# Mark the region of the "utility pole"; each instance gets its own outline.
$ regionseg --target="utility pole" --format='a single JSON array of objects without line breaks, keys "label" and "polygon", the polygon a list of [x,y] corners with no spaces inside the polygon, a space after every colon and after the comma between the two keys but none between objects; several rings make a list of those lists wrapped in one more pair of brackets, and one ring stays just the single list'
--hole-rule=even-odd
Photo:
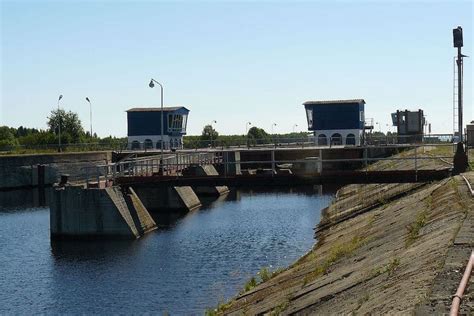
[{"label": "utility pole", "polygon": [[462,92],[463,94],[463,78],[462,74],[463,68],[463,62],[461,50],[461,47],[458,47],[457,68],[458,66],[458,121],[459,141],[463,143],[463,97]]},{"label": "utility pole", "polygon": [[461,48],[463,47],[463,39],[462,28],[463,27],[459,26],[453,30],[453,46],[457,48],[457,66],[458,74],[457,72],[458,78],[458,124],[459,142],[463,142],[463,57],[469,57],[462,54]]}]

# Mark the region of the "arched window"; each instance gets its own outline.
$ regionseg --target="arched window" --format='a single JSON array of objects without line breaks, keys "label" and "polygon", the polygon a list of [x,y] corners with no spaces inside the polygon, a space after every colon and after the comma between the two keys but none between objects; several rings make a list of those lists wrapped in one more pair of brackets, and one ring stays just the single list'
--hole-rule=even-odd
[{"label": "arched window", "polygon": [[139,141],[135,141],[137,140],[133,141],[132,140],[131,148],[132,150],[136,150],[140,149],[140,145]]},{"label": "arched window", "polygon": [[318,145],[322,146],[326,146],[328,144],[327,142],[327,138],[325,134],[321,134],[319,135],[318,136]]},{"label": "arched window", "polygon": [[347,135],[346,140],[346,145],[354,145],[356,144],[355,139],[355,135],[351,133]]},{"label": "arched window", "polygon": [[331,144],[334,145],[342,145],[342,138],[341,134],[337,133],[334,133],[331,137]]},{"label": "arched window", "polygon": [[153,148],[153,144],[152,140],[148,139],[147,138],[144,142],[144,149],[151,149]]},{"label": "arched window", "polygon": [[156,149],[161,149],[161,140],[158,140],[156,143]]}]

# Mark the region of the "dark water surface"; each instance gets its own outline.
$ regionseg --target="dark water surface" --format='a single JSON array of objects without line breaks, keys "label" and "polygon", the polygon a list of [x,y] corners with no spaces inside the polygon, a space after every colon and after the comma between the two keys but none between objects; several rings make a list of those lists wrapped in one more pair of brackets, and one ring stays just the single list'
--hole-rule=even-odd
[{"label": "dark water surface", "polygon": [[246,281],[263,267],[274,269],[287,266],[309,250],[314,243],[313,228],[319,221],[321,209],[328,205],[332,198],[332,194],[320,194],[316,188],[301,188],[296,189],[257,191],[235,190],[226,196],[184,216],[156,216],[162,228],[136,241],[64,242],[51,244],[49,236],[49,208],[36,206],[47,202],[38,200],[37,194],[32,191],[0,192],[0,313],[30,314],[35,313],[60,314],[73,314],[162,313],[166,311],[173,315],[203,314],[205,308],[216,305],[218,301],[230,298],[238,292]]}]

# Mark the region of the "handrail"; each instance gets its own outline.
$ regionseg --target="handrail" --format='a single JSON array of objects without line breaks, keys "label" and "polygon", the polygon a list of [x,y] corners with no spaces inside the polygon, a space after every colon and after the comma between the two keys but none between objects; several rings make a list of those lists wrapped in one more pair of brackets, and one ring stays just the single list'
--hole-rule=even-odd
[{"label": "handrail", "polygon": [[454,296],[453,295],[452,305],[450,311],[450,316],[457,316],[459,313],[460,304],[462,300],[463,295],[473,269],[474,263],[474,251],[472,251],[471,254],[470,258],[468,262],[462,278],[457,290]]},{"label": "handrail", "polygon": [[[269,135],[265,138],[253,138],[246,135],[232,135],[235,139],[223,137],[212,141],[206,140],[184,138],[184,143],[177,148],[185,147],[188,149],[208,148],[209,147],[214,148],[218,147],[225,148],[235,147],[276,146],[291,146],[302,147],[318,145],[317,140],[313,134],[306,137],[293,137],[289,136],[283,137],[276,134],[274,135]],[[413,140],[420,140],[419,144],[423,144],[456,143],[456,137],[452,134],[429,134],[407,135],[399,135],[393,134],[376,136],[366,133],[364,141],[369,144],[384,145]],[[134,143],[127,140],[115,140],[108,143],[104,142],[78,143],[62,144],[62,148],[70,148],[80,150],[113,150],[122,151],[133,147]],[[17,150],[57,150],[58,144],[54,144],[14,145],[0,147],[0,152],[7,152]],[[138,142],[140,150],[151,151],[155,149],[146,146],[145,142]],[[342,141],[342,137],[328,137],[338,142]],[[328,141],[327,147],[334,145]]]},{"label": "handrail", "polygon": [[[227,176],[229,167],[233,165],[253,165],[264,166],[268,165],[275,172],[278,164],[308,163],[310,157],[305,159],[285,160],[276,160],[274,152],[278,150],[271,148],[271,160],[228,161],[228,151],[220,151],[216,150],[208,151],[179,151],[172,153],[168,153],[162,160],[160,155],[155,155],[144,157],[138,157],[114,163],[102,164],[83,168],[86,172],[86,182],[89,183],[89,174],[99,183],[102,178],[115,180],[116,177],[143,175],[153,175],[157,174],[168,175],[178,173],[193,164],[201,165],[216,164],[220,164],[224,165],[224,175]],[[374,147],[357,147],[364,152],[363,157],[359,158],[335,159],[324,159],[320,157],[314,157],[313,161],[317,170],[322,171],[324,163],[342,163],[346,162],[353,163],[364,163],[366,173],[370,163],[377,161],[414,161],[413,169],[417,172],[420,168],[419,163],[423,161],[442,159],[452,159],[452,156],[444,156],[424,155],[417,149],[427,147],[434,147],[434,145],[418,146],[410,145],[404,147],[414,148],[414,156],[406,157],[401,157],[369,158],[367,153]],[[450,144],[437,146],[453,146]],[[318,156],[322,156],[320,151]]]},{"label": "handrail", "polygon": [[86,185],[89,186],[90,174],[99,184],[102,177],[105,178],[106,184],[109,179],[114,180],[116,177],[141,174],[152,174],[156,172],[169,172],[170,166],[175,167],[178,172],[182,166],[188,166],[192,164],[208,164],[221,162],[222,157],[217,157],[215,153],[176,153],[167,157],[161,158],[161,155],[154,155],[150,157],[140,157],[114,163],[101,164],[83,167],[80,169],[86,172]]},{"label": "handrail", "polygon": [[[472,251],[464,273],[460,283],[454,296],[453,297],[450,313],[451,316],[457,316],[459,313],[460,304],[462,300],[463,295],[471,274],[474,264],[474,251]],[[463,175],[461,175],[465,182],[469,190],[472,197],[474,197],[474,191],[470,183],[467,178]]]}]

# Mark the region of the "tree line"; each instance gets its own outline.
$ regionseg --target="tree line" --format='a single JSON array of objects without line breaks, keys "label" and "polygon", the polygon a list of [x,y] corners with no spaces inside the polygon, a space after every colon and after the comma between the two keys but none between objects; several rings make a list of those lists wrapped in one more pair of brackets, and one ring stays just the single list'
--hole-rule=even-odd
[{"label": "tree line", "polygon": [[[46,121],[47,127],[45,130],[20,126],[16,128],[4,126],[0,126],[0,150],[10,150],[13,148],[29,148],[34,149],[52,147],[59,143],[59,137],[61,138],[61,144],[66,147],[70,145],[95,145],[97,149],[106,148],[123,149],[127,147],[127,137],[119,138],[111,136],[100,138],[95,133],[92,135],[82,127],[82,123],[77,113],[60,109],[58,110],[52,110]],[[196,135],[184,136],[183,141],[184,148],[194,148],[230,146],[244,145],[253,146],[260,144],[298,142],[305,141],[311,133],[307,132],[301,132],[281,134],[269,134],[264,129],[254,126],[249,129],[247,134],[235,135],[222,135],[210,125],[203,126],[202,135]],[[375,137],[382,137],[386,135],[380,132],[375,132],[370,136]],[[83,146],[85,150],[94,148]],[[61,132],[59,136],[59,128]]]},{"label": "tree line", "polygon": [[183,141],[185,148],[199,148],[211,146],[215,147],[226,146],[248,145],[251,146],[262,144],[298,141],[302,141],[307,139],[310,133],[306,132],[300,132],[281,134],[269,134],[264,129],[254,126],[248,130],[247,134],[235,135],[221,135],[210,125],[206,125],[203,129],[201,135],[193,136],[184,136]]},{"label": "tree line", "polygon": [[71,111],[60,110],[52,110],[46,121],[47,129],[42,129],[30,128],[21,126],[16,128],[5,126],[0,126],[0,150],[9,150],[17,148],[40,148],[50,146],[54,146],[59,143],[60,137],[61,144],[67,146],[73,144],[94,144],[110,146],[121,143],[126,142],[126,138],[118,138],[110,136],[103,138],[98,137],[96,133],[91,136],[89,132],[85,132],[78,114]]}]

